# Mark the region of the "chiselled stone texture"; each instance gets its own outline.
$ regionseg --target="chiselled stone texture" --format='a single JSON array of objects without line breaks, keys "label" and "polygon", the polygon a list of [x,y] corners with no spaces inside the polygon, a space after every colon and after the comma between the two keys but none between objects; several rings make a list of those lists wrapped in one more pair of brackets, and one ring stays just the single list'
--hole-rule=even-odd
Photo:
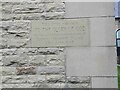
[{"label": "chiselled stone texture", "polygon": [[29,88],[35,84],[30,85],[32,84],[2,84],[2,88]]},{"label": "chiselled stone texture", "polygon": [[16,71],[17,73],[16,68],[17,67],[2,67],[2,76],[15,75],[16,75]]},{"label": "chiselled stone texture", "polygon": [[2,49],[0,53],[2,53],[2,60],[3,66],[16,67],[27,67],[32,66],[30,67],[35,66],[48,66],[46,67],[53,66],[64,66],[65,57],[64,56],[64,49],[60,48],[18,48],[20,49],[15,48],[13,49]]},{"label": "chiselled stone texture", "polygon": [[27,56],[32,55],[30,56],[37,55],[58,55],[62,53],[64,53],[64,49],[62,48],[13,48],[11,49],[1,49],[0,53],[2,53],[2,56],[6,56],[15,55],[29,55]]},{"label": "chiselled stone texture", "polygon": [[2,44],[0,44],[0,48],[17,48],[26,46],[30,41],[29,35],[30,29],[30,21],[3,21],[0,26],[0,27],[2,31],[1,38],[2,36]]},{"label": "chiselled stone texture", "polygon": [[47,48],[49,47],[44,48],[38,47],[40,48],[27,48],[25,47],[31,43],[30,33],[31,31],[31,20],[48,20],[59,19],[63,19],[65,14],[65,5],[64,0],[8,0],[2,0],[2,2],[0,2],[1,7],[3,8],[0,8],[0,12],[2,12],[2,17],[0,17],[0,28],[0,55],[2,56],[0,60],[0,66],[2,66],[0,74],[2,74],[2,88],[76,88],[78,87],[89,88],[91,82],[90,77],[66,77],[65,62],[65,55],[64,48]]},{"label": "chiselled stone texture", "polygon": [[4,76],[2,79],[2,83],[5,84],[20,84],[27,83],[27,76],[16,76],[12,75],[14,76]]},{"label": "chiselled stone texture", "polygon": [[5,1],[2,0],[1,2],[34,2],[47,3],[51,3],[58,2],[56,3],[65,2],[65,0],[3,0]]},{"label": "chiselled stone texture", "polygon": [[33,2],[3,2],[2,5],[2,16],[1,20],[5,20],[3,21],[10,20],[33,20],[48,19],[58,19],[63,18],[65,10],[65,4],[61,2],[57,3],[58,2],[49,3]]},{"label": "chiselled stone texture", "polygon": [[90,86],[91,82],[91,78],[89,77],[67,77],[67,87],[70,88],[91,88],[91,84]]}]

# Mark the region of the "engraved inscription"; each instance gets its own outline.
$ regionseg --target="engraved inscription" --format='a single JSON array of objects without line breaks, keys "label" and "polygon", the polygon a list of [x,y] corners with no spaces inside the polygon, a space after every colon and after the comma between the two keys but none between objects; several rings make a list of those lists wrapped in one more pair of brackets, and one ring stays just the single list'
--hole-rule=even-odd
[{"label": "engraved inscription", "polygon": [[63,20],[44,20],[36,21],[32,21],[32,25],[31,38],[31,42],[32,40],[31,45],[33,47],[56,47],[73,46],[89,46],[90,38],[89,28],[89,24],[88,19],[65,19]]}]

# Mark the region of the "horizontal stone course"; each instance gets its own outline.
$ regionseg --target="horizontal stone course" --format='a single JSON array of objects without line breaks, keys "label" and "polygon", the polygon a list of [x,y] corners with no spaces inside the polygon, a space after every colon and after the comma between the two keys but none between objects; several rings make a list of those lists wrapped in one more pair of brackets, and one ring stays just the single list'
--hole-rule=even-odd
[{"label": "horizontal stone course", "polygon": [[67,77],[67,82],[73,84],[86,83],[90,83],[91,82],[91,78],[89,77],[78,77],[72,76],[74,77]]},{"label": "horizontal stone course", "polygon": [[54,66],[55,65],[60,66],[64,66],[65,61],[65,57],[63,53],[62,53],[58,55],[46,55],[46,60],[47,66]]},{"label": "horizontal stone course", "polygon": [[45,84],[46,82],[46,76],[44,75],[28,75],[28,79],[27,83],[32,84]]},{"label": "horizontal stone course", "polygon": [[58,54],[63,53],[64,49],[62,48],[22,48],[16,49],[18,48],[13,48],[11,49],[1,49],[0,53],[2,53],[2,56],[17,55],[24,55],[22,54],[31,55],[60,55]]},{"label": "horizontal stone course", "polygon": [[18,48],[23,47],[23,48],[29,44],[30,43],[30,39],[3,39],[2,42],[2,46],[1,44],[0,48]]},{"label": "horizontal stone course", "polygon": [[[30,30],[30,21],[29,20],[25,21],[21,20],[22,21],[1,21],[0,24],[0,28],[4,31],[8,31],[8,33],[16,33],[22,32],[25,31],[23,32],[28,31]],[[13,31],[14,31],[15,32],[13,32]],[[2,33],[3,33],[3,32],[2,31]]]},{"label": "horizontal stone course", "polygon": [[47,66],[45,67],[38,67],[37,70],[37,74],[40,75],[48,75],[55,74],[64,75],[65,74],[65,70],[64,66]]},{"label": "horizontal stone course", "polygon": [[3,76],[2,79],[2,83],[5,84],[20,84],[27,83],[27,76],[15,76],[11,75],[13,76]]},{"label": "horizontal stone course", "polygon": [[8,2],[11,3],[9,2],[13,3],[14,1],[14,4],[21,2],[27,2],[25,3],[34,2],[47,3],[52,3],[57,2],[58,3],[65,2],[65,0],[3,0],[5,1],[2,0],[1,2],[5,2],[6,3]]},{"label": "horizontal stone course", "polygon": [[36,2],[9,2],[5,3],[7,2],[2,2],[2,7],[1,11],[2,13],[2,17],[0,17],[0,20],[6,21],[9,20],[34,20],[49,19],[59,19],[64,18],[65,12],[65,4],[61,2],[57,3],[59,2],[46,3]]},{"label": "horizontal stone course", "polygon": [[36,67],[17,67],[16,70],[16,72],[17,70],[16,75],[34,75],[38,72],[36,72]]},{"label": "horizontal stone course", "polygon": [[14,55],[10,56],[3,56],[2,59],[3,66],[7,66],[16,67],[28,66],[27,63],[28,65],[28,61],[30,58],[26,55]]},{"label": "horizontal stone course", "polygon": [[30,59],[28,61],[28,66],[46,66],[46,62],[45,57],[47,56],[43,55],[36,55],[32,56],[29,56]]},{"label": "horizontal stone course", "polygon": [[46,66],[42,67],[43,66],[39,67],[2,67],[2,74],[3,76],[12,75],[59,75],[57,74],[61,75],[64,75],[65,74],[65,70],[64,66]]},{"label": "horizontal stone course", "polygon": [[22,2],[18,3],[15,5],[14,3],[10,3],[4,4],[2,6],[2,13],[5,14],[14,14],[12,13],[17,14],[23,14],[32,13],[36,13],[51,12],[64,12],[65,10],[65,4],[63,3],[46,3],[42,4],[38,2],[39,3],[35,2],[37,3],[27,3],[25,2],[21,3]]},{"label": "horizontal stone course", "polygon": [[2,67],[2,76],[15,75],[16,75],[17,70],[16,69],[15,67]]},{"label": "horizontal stone course", "polygon": [[85,84],[67,84],[67,88],[91,88],[89,84],[87,83]]},{"label": "horizontal stone course", "polygon": [[[78,79],[77,78],[79,78],[80,81],[81,79],[81,82],[77,83],[72,83],[67,81],[64,75],[31,75],[25,76],[27,75],[22,75],[14,76],[16,75],[13,75],[9,76],[3,76],[2,81],[4,89],[6,86],[7,88],[7,83],[9,87],[9,84],[12,89],[12,87],[17,88],[17,87],[14,87],[18,84],[21,86],[18,86],[18,87],[25,88],[24,85],[25,84],[27,85],[28,83],[29,87],[28,88],[88,88],[92,87],[90,85],[90,81],[91,83],[90,77],[75,77],[74,78]],[[69,77],[70,78],[68,79],[73,81],[73,78],[74,77]],[[12,85],[14,84],[15,86]]]},{"label": "horizontal stone course", "polygon": [[29,88],[33,85],[35,84],[30,85],[32,84],[2,84],[2,88]]},{"label": "horizontal stone course", "polygon": [[42,55],[38,55],[30,56],[32,55],[29,56],[25,54],[23,55],[18,55],[6,56],[2,56],[2,60],[3,66],[19,67],[34,66],[53,66],[57,65],[60,66],[64,66],[64,58],[63,57],[65,56],[60,55],[62,56],[58,55],[46,55],[48,56]]},{"label": "horizontal stone course", "polygon": [[63,75],[47,75],[46,77],[47,83],[65,83],[66,79],[65,81],[65,76]]},{"label": "horizontal stone course", "polygon": [[63,19],[65,14],[64,12],[53,12],[55,13],[50,12],[46,12],[44,13],[40,13],[26,14],[3,14],[1,18],[0,16],[0,20],[4,21],[15,20],[13,21],[18,20],[45,20],[58,19]]}]

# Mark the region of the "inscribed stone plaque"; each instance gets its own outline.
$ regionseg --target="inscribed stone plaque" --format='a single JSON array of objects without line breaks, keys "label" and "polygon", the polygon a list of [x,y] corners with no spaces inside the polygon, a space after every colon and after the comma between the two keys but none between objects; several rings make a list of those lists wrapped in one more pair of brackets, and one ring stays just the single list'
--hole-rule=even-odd
[{"label": "inscribed stone plaque", "polygon": [[31,43],[32,47],[56,47],[73,46],[89,46],[90,38],[89,28],[89,24],[88,19],[66,19],[62,20],[46,20],[32,21],[32,24],[31,39],[32,42]]}]

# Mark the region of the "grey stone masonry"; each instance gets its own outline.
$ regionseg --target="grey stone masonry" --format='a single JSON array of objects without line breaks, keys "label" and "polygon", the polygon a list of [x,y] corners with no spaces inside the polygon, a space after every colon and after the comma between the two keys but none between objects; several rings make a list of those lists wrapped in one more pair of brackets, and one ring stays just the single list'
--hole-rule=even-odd
[{"label": "grey stone masonry", "polygon": [[58,19],[63,18],[63,17],[65,13],[65,4],[61,2],[57,3],[59,2],[48,3],[36,2],[3,2],[2,4],[2,8],[1,13],[2,11],[2,16],[1,20],[5,20],[3,21],[10,20],[33,20],[48,19]]},{"label": "grey stone masonry", "polygon": [[65,3],[61,0],[8,0],[3,0],[0,4],[3,8],[0,8],[0,13],[2,13],[2,17],[0,17],[0,53],[1,57],[0,62],[0,66],[2,66],[0,74],[2,74],[2,88],[79,88],[77,87],[84,88],[89,88],[91,87],[90,82],[91,84],[91,77],[67,77],[66,74],[66,70],[65,63],[66,57],[65,53],[64,48],[57,48],[59,47],[54,48],[44,47],[46,48],[40,47],[39,48],[33,47],[26,47],[30,44],[31,40],[30,36],[31,28],[31,20],[47,20],[60,19],[64,19],[65,13]]}]

